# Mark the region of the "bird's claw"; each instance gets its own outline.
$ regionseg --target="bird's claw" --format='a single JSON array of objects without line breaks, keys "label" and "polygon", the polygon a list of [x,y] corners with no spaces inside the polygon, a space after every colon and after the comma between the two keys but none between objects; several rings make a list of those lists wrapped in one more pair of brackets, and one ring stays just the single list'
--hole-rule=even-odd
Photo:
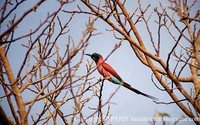
[{"label": "bird's claw", "polygon": [[108,80],[112,77],[110,76],[105,77],[106,80]]}]

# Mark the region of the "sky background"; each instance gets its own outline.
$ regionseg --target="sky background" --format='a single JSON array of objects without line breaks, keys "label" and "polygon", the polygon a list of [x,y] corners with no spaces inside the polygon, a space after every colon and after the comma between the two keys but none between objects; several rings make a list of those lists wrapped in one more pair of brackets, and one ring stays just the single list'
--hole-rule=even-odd
[{"label": "sky background", "polygon": [[[114,117],[109,123],[111,123],[114,125],[131,125],[133,121],[126,119],[129,118],[152,118],[157,111],[161,112],[165,112],[169,114],[172,118],[179,118],[180,116],[185,115],[175,104],[165,105],[159,104],[155,104],[152,100],[136,94],[126,89],[121,87],[119,90],[111,100],[115,104],[111,104],[111,108],[110,111]],[[107,61],[119,74],[123,79],[125,81],[133,86],[138,89],[146,93],[156,97],[160,99],[160,101],[168,102],[172,101],[168,94],[157,89],[154,85],[151,80],[151,73],[150,69],[144,66],[136,57],[132,49],[127,41],[123,41],[119,49],[118,49],[109,57]],[[103,57],[107,57],[113,49],[115,45],[119,41],[114,38],[112,33],[105,30],[111,28],[105,23],[99,19],[95,22],[95,28],[99,30],[95,31],[102,34],[92,37],[90,40],[89,45],[86,50],[86,52],[91,54],[94,52],[100,53]],[[36,27],[40,21],[46,18],[47,12],[51,12],[59,6],[57,2],[48,0],[50,1],[44,3],[36,12],[31,14],[21,23],[17,29],[16,35],[15,37],[25,34],[31,30],[29,29]],[[8,56],[13,70],[16,76],[22,62],[22,58],[26,50],[20,45],[28,39],[24,39],[16,43],[12,44],[11,48],[9,51]],[[78,43],[81,37],[82,32],[85,28],[88,20],[88,16],[81,14],[76,14],[73,19],[69,26],[70,31],[69,33],[72,37],[74,41]],[[172,40],[168,35],[162,35],[161,56],[165,59],[165,57],[172,44]],[[105,102],[116,89],[118,86],[112,84],[108,81],[105,81],[103,91],[103,102]],[[148,37],[143,24],[135,25],[146,44],[146,48],[150,51],[152,48],[149,37]],[[62,9],[69,10],[74,10],[77,8],[77,4],[83,9],[88,10],[85,5],[78,1],[67,5]],[[18,15],[21,15],[28,8],[32,6],[35,1],[29,1],[14,12]],[[86,56],[80,69],[77,75],[85,74],[86,70],[87,60],[92,61],[91,59]],[[158,2],[155,0],[148,1],[142,2],[142,5],[145,6],[151,2],[151,7],[149,11],[150,12],[155,8],[153,7],[158,6]],[[130,11],[135,9],[138,5],[137,2],[131,2],[129,0],[126,6]],[[69,14],[63,13],[58,14],[63,22],[69,18]],[[64,38],[59,39],[59,45],[62,53],[62,46],[66,44],[66,37],[62,37]],[[150,25],[151,30],[156,34],[156,29],[157,25],[152,21]],[[102,78],[100,74],[96,71],[90,75],[96,77],[97,79]],[[40,110],[39,103],[37,106],[32,108],[33,114]],[[147,121],[142,122],[140,121],[135,121],[134,124],[140,125],[146,125]],[[92,100],[89,105],[94,106],[98,104],[97,100]],[[62,109],[68,111],[72,110],[72,107],[70,105],[67,107],[62,107]],[[195,123],[189,122],[182,122],[181,125],[192,125]],[[33,96],[25,94],[23,97],[27,100]],[[184,71],[183,75],[190,75],[190,71]],[[4,107],[8,106],[3,99],[2,104]],[[1,29],[5,29],[6,25],[2,25]],[[156,16],[152,16],[153,20],[157,19]],[[85,116],[89,115],[86,109]],[[186,85],[188,89],[192,86]],[[162,33],[165,34],[166,31],[163,30]],[[157,38],[157,36],[155,35],[152,37]],[[199,1],[196,8],[198,8]],[[160,2],[164,3],[164,0]]]}]

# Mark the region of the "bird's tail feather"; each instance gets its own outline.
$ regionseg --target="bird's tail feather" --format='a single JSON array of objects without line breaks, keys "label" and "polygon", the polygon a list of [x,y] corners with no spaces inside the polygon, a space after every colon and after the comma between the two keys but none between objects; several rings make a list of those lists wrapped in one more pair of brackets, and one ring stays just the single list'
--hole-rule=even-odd
[{"label": "bird's tail feather", "polygon": [[144,96],[154,100],[158,100],[159,99],[155,97],[144,93],[132,87],[130,87],[132,86],[127,83],[125,82],[124,81],[122,85],[128,89],[138,94],[140,94]]}]

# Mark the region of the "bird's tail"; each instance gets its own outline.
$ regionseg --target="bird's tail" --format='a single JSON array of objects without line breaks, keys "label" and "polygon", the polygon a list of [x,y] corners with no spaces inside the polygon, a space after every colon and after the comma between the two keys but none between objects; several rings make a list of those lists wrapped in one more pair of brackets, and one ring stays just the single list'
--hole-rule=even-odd
[{"label": "bird's tail", "polygon": [[122,85],[128,89],[138,94],[140,94],[144,96],[154,100],[158,100],[159,99],[155,97],[144,93],[132,87],[130,87],[132,86],[127,83],[125,82],[124,81]]}]

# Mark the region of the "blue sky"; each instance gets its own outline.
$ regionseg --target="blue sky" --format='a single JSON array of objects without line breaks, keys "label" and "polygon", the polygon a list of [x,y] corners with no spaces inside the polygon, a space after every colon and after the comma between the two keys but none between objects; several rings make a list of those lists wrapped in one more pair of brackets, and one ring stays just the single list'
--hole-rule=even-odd
[{"label": "blue sky", "polygon": [[[157,89],[153,84],[151,80],[151,73],[150,69],[144,66],[136,57],[128,42],[124,41],[120,47],[109,57],[107,61],[112,67],[118,71],[120,75],[125,81],[133,86],[138,89],[148,94],[155,96],[160,99],[160,101],[168,102],[172,101],[166,92],[163,92]],[[112,119],[114,120],[109,122],[115,125],[123,124],[128,125],[132,124],[133,121],[130,120],[126,120],[126,118],[134,118],[138,117],[143,118],[152,118],[156,111],[165,112],[169,114],[173,118],[177,118],[184,114],[175,104],[167,105],[156,104],[151,100],[142,96],[136,94],[126,89],[121,87],[119,90],[111,100],[114,104],[111,104],[111,109],[110,111],[114,117],[119,118],[125,118],[125,120],[120,120]],[[105,23],[99,19],[95,22],[95,28],[97,28],[97,32],[102,34],[95,36],[90,39],[89,45],[86,50],[86,53],[90,53],[97,52],[101,54],[104,58],[111,52],[115,45],[119,41],[114,38],[112,32],[107,31],[105,30],[111,28]],[[45,18],[48,12],[52,12],[53,9],[58,7],[57,2],[52,1],[48,1],[43,4],[36,12],[29,15],[19,26],[15,37],[22,35],[30,31],[30,28],[36,27],[40,21]],[[22,62],[22,58],[26,50],[21,46],[21,43],[25,43],[27,39],[22,40],[13,44],[8,54],[9,59],[15,75],[19,69]],[[78,42],[80,40],[82,32],[85,28],[89,16],[86,16],[82,14],[76,14],[69,26],[70,31],[69,33],[73,40]],[[103,91],[103,102],[105,102],[116,89],[118,86],[112,84],[108,81],[105,81]],[[171,39],[168,35],[163,35],[160,41],[162,41],[161,49],[162,51],[161,56],[165,59],[167,53],[171,46]],[[152,49],[149,38],[146,34],[145,28],[143,24],[138,24],[137,27],[143,39],[147,45],[146,47],[150,50]],[[76,9],[76,3],[83,9],[88,10],[85,6],[78,1],[77,2],[66,5],[64,9],[68,9],[72,10]],[[89,57],[85,57],[82,66],[79,71],[77,75],[86,73],[87,60],[92,61]],[[24,5],[19,8],[15,13],[20,14],[34,3],[33,1],[29,1]],[[59,44],[62,53],[62,46],[66,44],[66,38],[68,37],[64,37],[60,39]],[[59,15],[63,22],[69,18],[69,14],[62,13]],[[150,12],[154,9],[153,7],[158,5],[158,1],[152,0],[148,1],[152,6]],[[132,4],[127,4],[127,8],[132,9],[136,9],[137,4],[130,3]],[[152,20],[150,27],[154,33],[156,31],[156,26]],[[90,76],[94,76],[97,79],[101,78],[100,74],[96,71]],[[94,106],[98,104],[97,100],[92,100],[89,105]],[[138,125],[146,125],[147,122],[134,121]],[[62,107],[63,110],[71,110],[72,106],[69,105],[69,107]],[[194,123],[188,122],[183,122],[183,125],[190,124],[192,125]],[[187,70],[182,74],[187,75],[191,74]],[[33,109],[35,113],[39,107],[35,107]],[[141,3],[145,6],[147,4],[147,1]],[[89,115],[87,109],[84,115]],[[30,95],[25,97],[23,97],[28,99]],[[189,89],[192,86],[187,85]],[[167,31],[163,31],[164,34]],[[156,34],[154,37],[157,38]],[[2,105],[6,105],[6,103]]]}]

